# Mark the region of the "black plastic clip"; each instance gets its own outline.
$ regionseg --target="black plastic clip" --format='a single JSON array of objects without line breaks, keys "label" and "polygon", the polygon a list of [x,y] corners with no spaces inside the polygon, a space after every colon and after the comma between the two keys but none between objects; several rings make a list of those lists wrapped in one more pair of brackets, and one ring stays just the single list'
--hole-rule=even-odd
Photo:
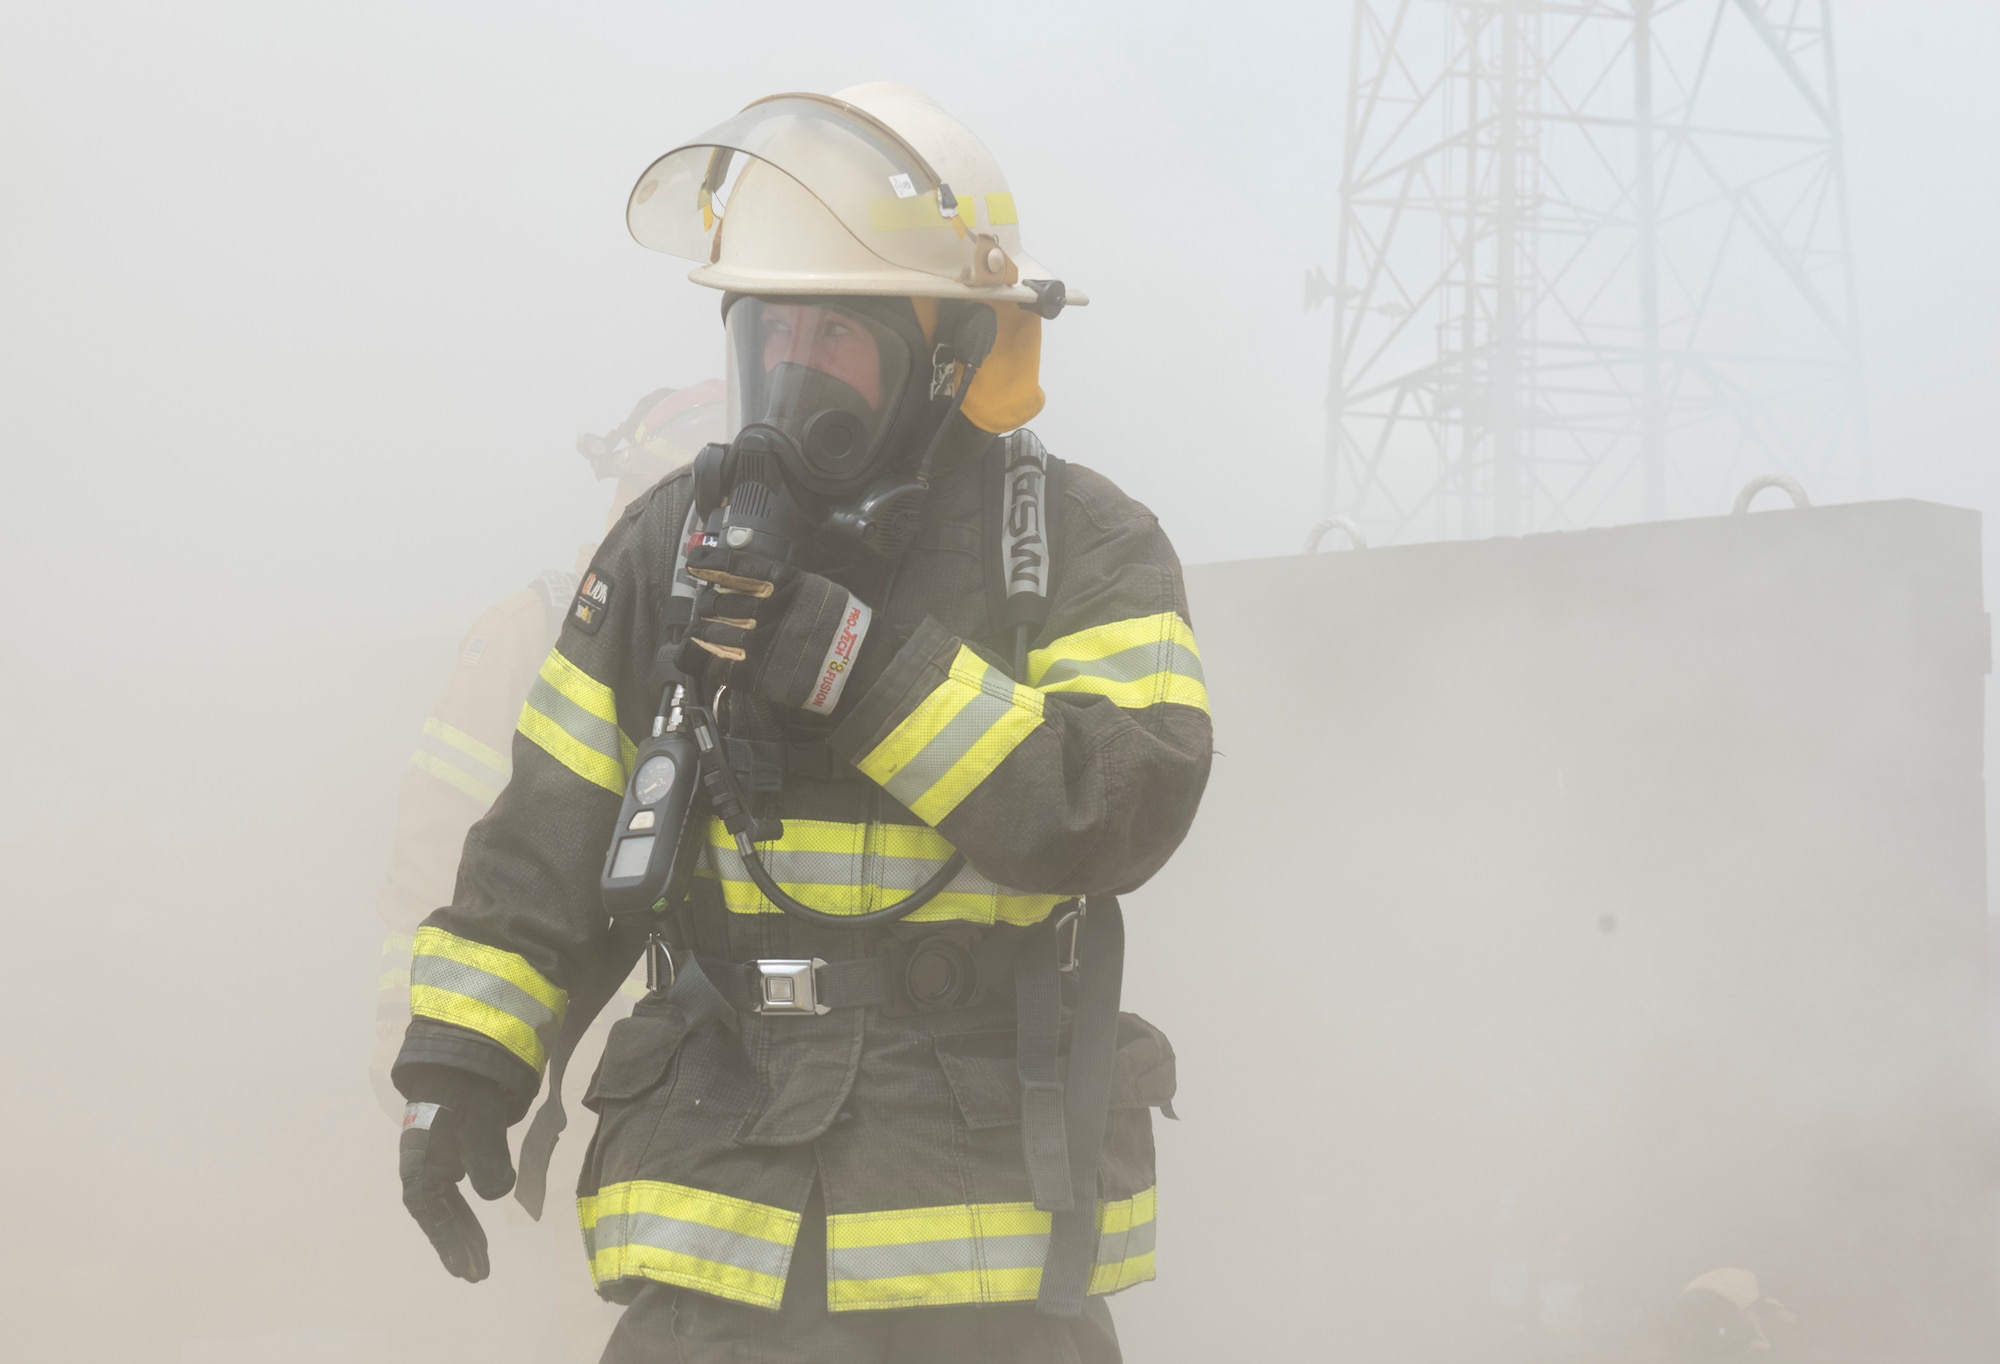
[{"label": "black plastic clip", "polygon": [[1019,283],[1036,293],[1036,302],[1021,302],[1016,306],[1051,320],[1055,319],[1067,304],[1067,289],[1062,280],[1022,279]]}]

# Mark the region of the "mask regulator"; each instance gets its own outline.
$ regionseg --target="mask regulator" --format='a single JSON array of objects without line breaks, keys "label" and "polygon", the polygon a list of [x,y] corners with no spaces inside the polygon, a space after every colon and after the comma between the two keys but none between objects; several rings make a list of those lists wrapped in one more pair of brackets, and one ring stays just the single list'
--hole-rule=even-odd
[{"label": "mask regulator", "polygon": [[[650,924],[647,977],[649,990],[671,986],[673,967],[660,938],[664,914],[684,899],[701,853],[710,814],[722,820],[754,884],[788,915],[831,927],[863,928],[903,919],[939,895],[966,865],[958,852],[907,896],[883,908],[860,914],[834,914],[809,906],[784,890],[764,865],[755,843],[783,832],[759,827],[715,719],[727,688],[702,705],[677,673],[665,686],[649,738],[638,748],[600,881],[603,904],[614,921]],[[894,557],[906,549],[916,529],[937,453],[997,335],[992,310],[974,306],[956,329],[950,346],[939,346],[932,360],[935,375],[955,370],[950,405],[912,474],[887,473],[851,503],[840,504],[798,489],[787,468],[804,458],[781,429],[752,423],[729,444],[704,446],[694,465],[695,509],[706,543],[751,552],[788,565],[818,530],[878,557]]]}]

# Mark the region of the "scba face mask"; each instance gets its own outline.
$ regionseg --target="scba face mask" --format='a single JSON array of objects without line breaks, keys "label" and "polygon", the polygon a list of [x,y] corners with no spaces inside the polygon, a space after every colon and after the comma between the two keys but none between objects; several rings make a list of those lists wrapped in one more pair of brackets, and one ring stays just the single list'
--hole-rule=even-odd
[{"label": "scba face mask", "polygon": [[[803,490],[837,500],[863,491],[890,463],[911,422],[904,409],[927,406],[929,394],[913,395],[917,357],[924,352],[913,313],[902,326],[890,314],[889,299],[781,299],[741,296],[732,300],[724,317],[728,341],[730,424],[740,438],[756,429],[778,457],[788,478]],[[910,305],[894,299],[907,314]]]}]

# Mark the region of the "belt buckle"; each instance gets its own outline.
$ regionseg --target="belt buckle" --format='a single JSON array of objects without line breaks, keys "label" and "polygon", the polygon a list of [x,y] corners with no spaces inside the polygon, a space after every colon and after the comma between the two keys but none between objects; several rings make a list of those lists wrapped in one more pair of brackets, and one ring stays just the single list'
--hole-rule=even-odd
[{"label": "belt buckle", "polygon": [[753,964],[757,973],[758,997],[754,1007],[755,1012],[767,1016],[821,1015],[830,1012],[830,1006],[819,1003],[817,996],[817,971],[827,965],[823,959],[814,958],[803,960],[758,959]]}]

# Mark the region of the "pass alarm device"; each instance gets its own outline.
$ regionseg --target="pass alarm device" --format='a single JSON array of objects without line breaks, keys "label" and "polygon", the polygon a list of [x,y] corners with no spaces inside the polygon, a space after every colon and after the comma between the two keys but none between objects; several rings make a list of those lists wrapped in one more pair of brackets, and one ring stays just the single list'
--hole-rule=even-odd
[{"label": "pass alarm device", "polygon": [[615,920],[639,919],[660,914],[684,896],[700,851],[686,834],[699,788],[700,766],[696,742],[682,716],[680,687],[675,688],[671,702],[655,723],[655,734],[636,749],[630,776],[601,876],[600,887],[605,910]]}]

